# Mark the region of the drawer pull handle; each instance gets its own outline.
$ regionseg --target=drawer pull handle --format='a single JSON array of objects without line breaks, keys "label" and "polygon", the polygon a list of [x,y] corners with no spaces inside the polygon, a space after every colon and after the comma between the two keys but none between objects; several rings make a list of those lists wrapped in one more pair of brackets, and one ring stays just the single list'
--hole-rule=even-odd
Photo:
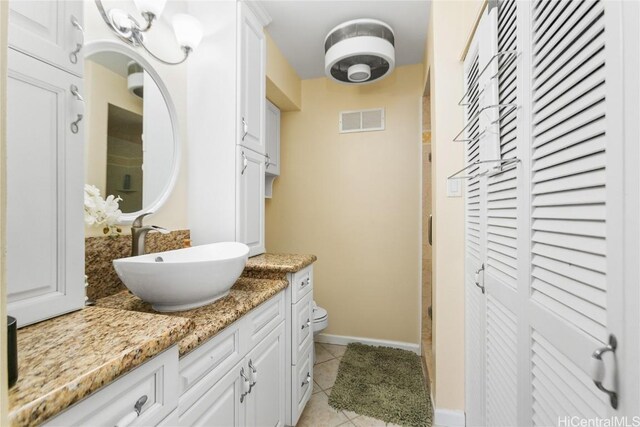
[{"label": "drawer pull handle", "polygon": [[256,385],[257,381],[257,370],[253,364],[251,358],[248,365],[250,369],[249,376],[250,380],[249,393],[251,393],[253,387]]},{"label": "drawer pull handle", "polygon": [[246,376],[245,373],[244,368],[241,368],[240,373],[240,375],[242,379],[242,387],[243,393],[242,393],[240,398],[240,402],[243,403],[244,401],[245,396],[250,392],[250,384],[249,380]]},{"label": "drawer pull handle", "polygon": [[308,276],[307,278],[301,281],[300,286],[301,289],[310,284],[310,279]]},{"label": "drawer pull handle", "polygon": [[301,386],[303,389],[306,385],[310,384],[311,380],[311,376],[309,372],[308,372],[305,379],[302,383]]},{"label": "drawer pull handle", "polygon": [[143,395],[143,396],[139,398],[136,402],[134,406],[134,411],[127,414],[121,420],[117,422],[116,427],[126,427],[130,425],[138,418],[142,411],[143,406],[145,405],[148,399],[147,395]]},{"label": "drawer pull handle", "polygon": [[301,326],[301,329],[304,330],[306,328],[310,327],[311,324],[310,319],[307,319],[306,323]]}]

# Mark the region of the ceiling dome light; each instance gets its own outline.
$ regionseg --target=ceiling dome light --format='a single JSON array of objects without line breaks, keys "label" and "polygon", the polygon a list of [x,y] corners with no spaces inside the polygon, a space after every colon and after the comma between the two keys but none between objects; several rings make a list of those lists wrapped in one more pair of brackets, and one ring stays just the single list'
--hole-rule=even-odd
[{"label": "ceiling dome light", "polygon": [[353,84],[364,84],[379,80],[390,74],[395,66],[395,36],[391,27],[382,21],[370,19],[359,19],[346,22],[333,28],[325,38],[325,74],[330,78],[340,83]]}]

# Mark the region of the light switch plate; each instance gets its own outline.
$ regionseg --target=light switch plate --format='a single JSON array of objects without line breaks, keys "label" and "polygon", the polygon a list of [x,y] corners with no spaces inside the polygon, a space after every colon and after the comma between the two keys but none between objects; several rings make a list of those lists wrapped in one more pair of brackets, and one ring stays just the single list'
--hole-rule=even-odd
[{"label": "light switch plate", "polygon": [[448,179],[447,182],[447,197],[462,197],[462,181],[458,179]]}]

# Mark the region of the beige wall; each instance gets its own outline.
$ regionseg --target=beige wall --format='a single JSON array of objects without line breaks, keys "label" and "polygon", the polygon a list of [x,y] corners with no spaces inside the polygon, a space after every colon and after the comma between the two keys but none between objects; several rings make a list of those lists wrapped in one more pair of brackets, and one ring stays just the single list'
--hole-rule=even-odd
[{"label": "beige wall", "polygon": [[[173,230],[188,229],[187,202],[187,146],[186,142],[187,134],[186,89],[187,81],[186,77],[187,63],[175,66],[164,65],[152,58],[140,48],[135,50],[148,60],[154,67],[167,87],[177,112],[180,143],[182,154],[182,159],[175,186],[165,205],[146,221]],[[176,44],[174,34],[170,22],[170,18],[173,14],[186,11],[186,2],[180,1],[169,1],[161,20],[154,24],[154,28],[147,39],[151,50],[168,59],[178,60],[182,54]],[[120,42],[118,38],[113,35],[102,20],[93,2],[86,2],[84,9],[86,39],[87,43],[97,40],[108,40]],[[125,9],[136,16],[137,13],[133,2],[121,2],[116,5]],[[102,231],[96,227],[87,230],[86,236],[93,236],[102,235]],[[87,102],[91,102],[91,93],[85,93]],[[128,227],[123,232],[128,233]],[[197,50],[194,55],[198,54]]]},{"label": "beige wall", "polygon": [[425,56],[425,72],[423,78],[425,83],[430,75],[432,164],[434,248],[433,253],[433,285],[434,289],[433,312],[433,334],[435,357],[435,405],[437,409],[464,410],[464,292],[463,285],[464,263],[464,198],[446,198],[447,176],[463,166],[463,145],[451,141],[463,125],[463,110],[456,104],[462,95],[462,65],[460,58],[466,44],[467,38],[474,24],[483,0],[451,1],[432,1]]},{"label": "beige wall", "polygon": [[265,31],[267,56],[266,63],[266,97],[283,111],[298,111],[302,108],[301,80],[294,68],[289,63],[266,30]]},{"label": "beige wall", "polygon": [[[420,107],[422,91],[422,64],[400,67],[389,77],[378,83],[364,86],[345,86],[323,78],[302,81],[302,111],[282,113],[281,144],[281,175],[274,183],[273,199],[266,201],[266,242],[268,252],[314,253],[319,257],[315,269],[315,296],[317,303],[328,310],[330,321],[325,333],[415,343],[419,343],[420,305],[420,172],[421,168]],[[386,112],[386,131],[345,134],[338,134],[338,111],[384,107]]]}]

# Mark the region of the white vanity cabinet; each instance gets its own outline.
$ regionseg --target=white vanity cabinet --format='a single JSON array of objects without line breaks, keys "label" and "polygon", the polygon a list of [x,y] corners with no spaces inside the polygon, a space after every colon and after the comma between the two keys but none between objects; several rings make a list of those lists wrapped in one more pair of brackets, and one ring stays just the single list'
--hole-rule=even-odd
[{"label": "white vanity cabinet", "polygon": [[285,424],[286,375],[285,292],[280,293],[258,307],[180,360],[180,385],[181,393],[178,409],[178,424],[182,426],[200,425],[215,426],[276,426]]},{"label": "white vanity cabinet", "polygon": [[7,263],[8,313],[16,318],[19,327],[82,308],[84,304],[84,264],[77,261],[84,259],[83,194],[84,158],[83,143],[82,58],[71,68],[69,60],[69,40],[74,29],[70,16],[82,19],[82,2],[11,0],[9,4],[7,112]]},{"label": "white vanity cabinet", "polygon": [[299,271],[287,274],[287,279],[290,285],[287,289],[286,298],[287,309],[291,312],[287,318],[287,335],[288,339],[287,354],[287,397],[287,425],[295,425],[297,422],[313,392],[313,279],[313,264]]},{"label": "white vanity cabinet", "polygon": [[265,187],[265,165],[264,156],[260,155],[239,145],[239,152],[238,159],[240,163],[237,168],[239,172],[237,179],[237,201],[238,205],[236,210],[238,217],[236,229],[236,240],[246,244],[250,247],[250,256],[265,253],[265,223],[264,219],[265,211],[264,195]]},{"label": "white vanity cabinet", "polygon": [[266,105],[265,116],[266,165],[265,188],[265,197],[272,198],[272,193],[273,183],[276,177],[280,175],[280,130],[281,112],[274,104],[267,100],[265,100]]},{"label": "white vanity cabinet", "polygon": [[180,359],[177,346],[172,347],[71,407],[44,424],[48,426],[90,425],[95,426],[190,426],[199,425],[227,427],[295,425],[311,396],[313,388],[313,342],[312,319],[313,289],[313,267],[309,266],[300,271],[287,276],[290,286],[254,309]]},{"label": "white vanity cabinet", "polygon": [[205,36],[198,49],[187,62],[188,72],[187,103],[189,122],[189,181],[196,184],[189,187],[189,225],[192,241],[197,245],[225,241],[238,241],[249,245],[251,256],[264,253],[264,189],[266,160],[265,153],[265,71],[266,49],[263,28],[268,22],[258,2],[189,2],[189,13],[198,17],[206,28],[216,28],[215,32]]},{"label": "white vanity cabinet", "polygon": [[[147,426],[160,424],[174,411],[178,404],[178,349],[175,345],[78,403],[72,406],[62,413],[44,423],[46,427],[61,426],[92,426],[96,427],[105,426]],[[135,410],[138,403],[139,413]]]},{"label": "white vanity cabinet", "polygon": [[78,0],[61,0],[57,1],[47,0],[9,0],[9,16],[8,43],[11,48],[18,50],[39,60],[79,76],[83,74],[83,56],[80,52],[84,43],[83,26],[83,2]]}]

